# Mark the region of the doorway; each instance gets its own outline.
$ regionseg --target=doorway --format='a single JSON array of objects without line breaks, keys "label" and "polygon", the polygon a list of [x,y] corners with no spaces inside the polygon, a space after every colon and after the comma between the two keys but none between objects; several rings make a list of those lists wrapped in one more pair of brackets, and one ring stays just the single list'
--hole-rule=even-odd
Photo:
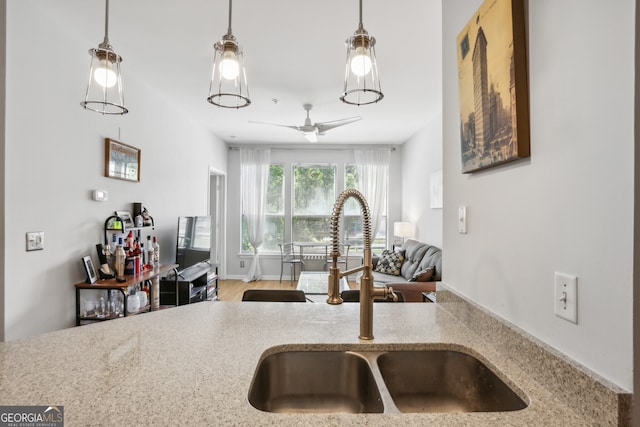
[{"label": "doorway", "polygon": [[209,214],[212,218],[211,241],[211,263],[218,265],[218,274],[220,279],[226,278],[226,258],[224,249],[226,240],[225,229],[225,203],[226,177],[224,173],[211,169],[209,170]]}]

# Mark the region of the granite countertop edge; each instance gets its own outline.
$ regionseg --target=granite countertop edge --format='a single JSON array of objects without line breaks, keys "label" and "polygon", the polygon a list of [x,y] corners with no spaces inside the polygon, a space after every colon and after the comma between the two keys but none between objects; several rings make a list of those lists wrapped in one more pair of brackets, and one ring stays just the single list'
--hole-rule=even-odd
[{"label": "granite countertop edge", "polygon": [[[578,426],[591,424],[593,419],[573,409],[554,393],[537,381],[535,372],[529,372],[509,356],[498,351],[487,338],[475,333],[438,304],[419,303],[405,304],[376,304],[374,310],[374,341],[358,340],[359,305],[346,303],[336,306],[320,303],[293,304],[279,303],[206,302],[57,331],[26,339],[0,344],[0,401],[4,405],[64,405],[66,425],[149,425],[153,424],[208,425],[342,425],[396,425],[400,422],[411,425],[434,423],[439,426],[544,425]],[[365,350],[387,349],[459,348],[477,355],[529,400],[529,406],[523,410],[510,412],[441,414],[277,414],[259,411],[250,405],[247,395],[255,369],[260,359],[270,352],[304,348],[315,350],[349,348],[355,347]]]}]

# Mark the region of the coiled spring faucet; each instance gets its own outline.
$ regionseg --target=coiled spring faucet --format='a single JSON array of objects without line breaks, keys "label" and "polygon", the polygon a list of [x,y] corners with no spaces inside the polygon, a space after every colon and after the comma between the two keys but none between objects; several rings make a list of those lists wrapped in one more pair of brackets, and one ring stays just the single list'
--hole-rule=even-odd
[{"label": "coiled spring faucet", "polygon": [[[373,340],[373,302],[375,298],[384,299],[390,296],[397,302],[397,296],[393,293],[393,289],[389,287],[374,287],[372,268],[371,237],[371,224],[369,207],[363,195],[355,189],[346,189],[336,198],[331,218],[331,230],[332,250],[330,255],[333,261],[329,270],[327,304],[341,304],[343,301],[340,295],[340,278],[361,271],[363,272],[360,284],[360,331],[359,338],[365,340]],[[359,202],[363,221],[364,252],[363,257],[363,265],[343,272],[337,267],[339,254],[339,221],[345,201],[351,197],[355,198]]]}]

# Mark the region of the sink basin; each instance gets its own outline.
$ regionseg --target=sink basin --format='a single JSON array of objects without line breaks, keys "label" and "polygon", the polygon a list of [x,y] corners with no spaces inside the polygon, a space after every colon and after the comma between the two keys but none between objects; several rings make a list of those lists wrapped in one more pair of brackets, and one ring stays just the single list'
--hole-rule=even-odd
[{"label": "sink basin", "polygon": [[260,410],[270,412],[301,413],[407,413],[496,412],[521,410],[529,406],[520,396],[480,360],[462,351],[433,349],[411,350],[364,351],[359,347],[348,351],[303,350],[277,352],[264,357],[258,365],[249,392],[248,399],[251,405]]},{"label": "sink basin", "polygon": [[256,371],[248,396],[250,404],[261,411],[296,413],[383,413],[384,407],[376,383],[367,361],[354,353],[339,351],[288,351],[270,355],[261,361]]},{"label": "sink basin", "polygon": [[440,412],[478,412],[511,411],[523,409],[528,405],[493,372],[477,359],[462,352],[447,350],[427,350],[425,351],[397,351],[385,352],[378,357],[377,363],[387,388],[398,410],[405,413]]}]

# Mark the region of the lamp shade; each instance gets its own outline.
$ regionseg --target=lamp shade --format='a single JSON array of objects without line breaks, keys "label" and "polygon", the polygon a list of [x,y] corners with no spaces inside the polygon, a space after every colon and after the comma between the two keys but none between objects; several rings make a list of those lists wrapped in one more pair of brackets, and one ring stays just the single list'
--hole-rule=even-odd
[{"label": "lamp shade", "polygon": [[411,237],[413,233],[413,228],[410,222],[395,222],[394,225],[394,236],[405,238],[407,237]]},{"label": "lamp shade", "polygon": [[103,42],[99,44],[98,48],[89,50],[91,61],[85,98],[81,103],[82,108],[103,114],[112,115],[122,115],[128,113],[128,109],[124,106],[124,99],[122,87],[121,68],[122,57],[114,51],[112,47],[109,43],[108,33],[109,13],[109,0],[105,0],[105,32]]},{"label": "lamp shade", "polygon": [[376,40],[364,28],[362,20],[362,0],[359,0],[359,24],[357,30],[345,42],[347,49],[347,56],[345,68],[344,89],[340,100],[345,103],[358,106],[375,103],[383,99],[384,96],[381,89],[376,58],[375,49]]},{"label": "lamp shade", "polygon": [[208,101],[212,104],[220,107],[237,109],[249,106],[251,102],[249,95],[246,74],[243,59],[243,53],[234,36],[230,34],[226,34],[221,41],[214,45],[215,53],[209,92]]},{"label": "lamp shade", "polygon": [[231,26],[232,18],[232,0],[229,0],[228,30],[221,40],[214,45],[215,51],[214,60],[210,84],[209,94],[207,101],[212,104],[220,107],[237,109],[249,106],[251,102],[249,95],[246,74],[243,59],[243,52],[232,32]]},{"label": "lamp shade", "polygon": [[363,28],[359,28],[345,43],[347,47],[347,56],[345,68],[344,88],[342,96],[339,98],[345,103],[355,105],[363,105],[376,103],[384,97],[381,89],[375,52],[375,38],[369,35]]},{"label": "lamp shade", "polygon": [[88,50],[91,57],[91,61],[86,93],[85,94],[85,99],[81,104],[85,109],[108,115],[122,115],[128,113],[128,109],[124,105],[124,98],[122,88],[121,70],[120,65],[122,61],[122,57],[112,50],[111,46],[103,43],[96,49]]}]

